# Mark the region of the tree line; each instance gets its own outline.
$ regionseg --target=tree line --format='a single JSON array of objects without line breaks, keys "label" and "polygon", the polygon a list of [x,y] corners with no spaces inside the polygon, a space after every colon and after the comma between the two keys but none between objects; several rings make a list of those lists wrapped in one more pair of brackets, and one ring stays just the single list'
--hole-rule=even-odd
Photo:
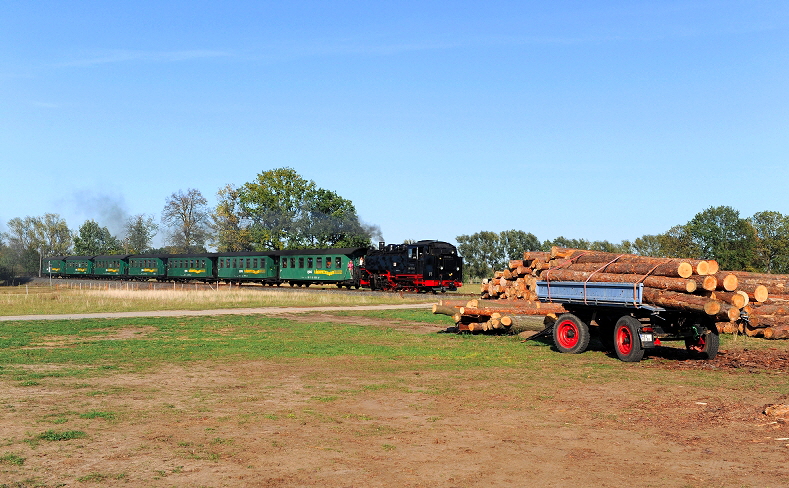
[{"label": "tree line", "polygon": [[617,243],[560,237],[550,240],[541,241],[532,233],[519,230],[509,230],[498,233],[486,231],[456,237],[460,254],[464,257],[466,279],[490,278],[495,270],[500,270],[507,266],[509,260],[522,258],[523,252],[529,250],[548,251],[553,246],[642,255],[646,256],[717,260],[722,269],[775,273],[789,273],[789,216],[775,211],[764,211],[747,218],[741,217],[738,211],[728,206],[709,207],[698,213],[687,223],[674,226],[662,234],[646,235]]},{"label": "tree line", "polygon": [[[0,282],[7,282],[16,276],[40,275],[44,257],[63,255],[98,255],[160,253],[205,253],[210,245],[221,252],[338,247],[365,247],[370,245],[373,238],[380,237],[380,228],[362,223],[352,202],[332,191],[318,187],[314,181],[304,179],[292,168],[285,167],[262,172],[252,181],[239,186],[227,185],[217,192],[218,204],[210,209],[207,200],[198,189],[179,190],[167,197],[158,223],[154,216],[143,214],[132,215],[124,223],[121,235],[113,236],[109,230],[93,220],[87,220],[75,231],[71,230],[63,218],[54,212],[35,217],[14,218],[7,222],[8,231],[0,234]],[[164,248],[153,248],[151,243],[160,230],[164,232]]]}]

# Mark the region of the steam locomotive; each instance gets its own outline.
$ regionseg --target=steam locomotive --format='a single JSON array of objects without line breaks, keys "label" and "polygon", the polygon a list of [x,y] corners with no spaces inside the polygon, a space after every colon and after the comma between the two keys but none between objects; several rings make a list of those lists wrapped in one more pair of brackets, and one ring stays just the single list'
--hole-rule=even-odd
[{"label": "steam locomotive", "polygon": [[423,240],[415,243],[390,245],[379,243],[379,248],[308,249],[298,250],[179,254],[83,256],[57,256],[44,259],[44,272],[53,277],[148,281],[223,282],[231,284],[254,283],[277,286],[288,284],[292,286],[309,286],[315,284],[333,284],[339,287],[363,287],[375,290],[433,292],[455,290],[462,285],[463,261],[452,244],[433,240]]}]

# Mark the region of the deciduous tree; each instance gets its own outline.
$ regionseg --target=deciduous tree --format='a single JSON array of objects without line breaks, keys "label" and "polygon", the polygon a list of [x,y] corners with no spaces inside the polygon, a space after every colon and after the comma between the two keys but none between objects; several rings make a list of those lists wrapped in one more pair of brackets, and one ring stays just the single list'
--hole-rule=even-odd
[{"label": "deciduous tree", "polygon": [[745,219],[740,218],[738,211],[728,206],[721,206],[709,208],[697,214],[686,226],[692,241],[699,252],[698,257],[717,260],[721,269],[738,270],[745,270],[752,269],[756,260],[756,232],[753,226]]},{"label": "deciduous tree", "polygon": [[74,251],[76,255],[88,256],[118,254],[122,253],[122,244],[116,237],[112,236],[107,227],[101,227],[98,223],[93,220],[86,220],[74,236]]},{"label": "deciduous tree", "polygon": [[7,222],[8,231],[5,235],[8,242],[9,252],[11,256],[12,272],[16,275],[37,275],[39,271],[41,256],[38,250],[43,246],[37,231],[37,218],[28,216],[24,218],[13,218]]},{"label": "deciduous tree", "polygon": [[125,224],[125,233],[124,246],[128,254],[139,254],[147,252],[151,249],[151,243],[158,230],[158,225],[154,222],[154,217],[143,214],[140,214],[129,217]]},{"label": "deciduous tree", "polygon": [[238,199],[240,211],[250,222],[249,229],[254,246],[259,250],[315,247],[358,247],[369,245],[373,228],[361,224],[351,201],[341,197],[337,193],[320,188],[312,181],[304,179],[293,168],[280,168],[260,173],[254,182],[246,183],[239,190]]},{"label": "deciduous tree", "polygon": [[189,188],[186,193],[180,190],[167,198],[162,214],[162,223],[169,228],[168,242],[175,252],[188,253],[205,252],[205,246],[210,234],[210,216],[206,200],[199,190]]},{"label": "deciduous tree", "polygon": [[763,211],[753,215],[749,220],[756,233],[757,243],[758,267],[760,271],[771,273],[789,273],[789,217],[775,211]]}]

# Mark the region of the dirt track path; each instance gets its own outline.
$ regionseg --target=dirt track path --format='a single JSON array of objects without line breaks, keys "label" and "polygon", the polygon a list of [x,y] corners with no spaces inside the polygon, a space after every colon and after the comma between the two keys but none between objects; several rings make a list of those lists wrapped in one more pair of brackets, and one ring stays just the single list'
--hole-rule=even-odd
[{"label": "dirt track path", "polygon": [[272,315],[357,310],[355,311],[431,308],[431,303],[423,304],[384,305],[344,306],[306,307],[278,307],[199,310],[142,311],[134,312],[93,313],[77,314],[33,315],[9,316],[0,316],[0,321],[58,320],[101,319],[147,317],[203,316],[228,315]]}]

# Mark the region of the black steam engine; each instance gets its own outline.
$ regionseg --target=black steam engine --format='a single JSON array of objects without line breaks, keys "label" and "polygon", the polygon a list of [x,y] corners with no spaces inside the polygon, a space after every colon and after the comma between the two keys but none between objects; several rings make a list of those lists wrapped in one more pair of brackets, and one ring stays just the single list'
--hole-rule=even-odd
[{"label": "black steam engine", "polygon": [[431,240],[424,240],[411,244],[390,244],[380,243],[378,249],[369,251],[361,267],[361,285],[376,290],[402,290],[426,292],[453,291],[462,285],[462,258],[458,256],[455,246],[446,242]]}]

